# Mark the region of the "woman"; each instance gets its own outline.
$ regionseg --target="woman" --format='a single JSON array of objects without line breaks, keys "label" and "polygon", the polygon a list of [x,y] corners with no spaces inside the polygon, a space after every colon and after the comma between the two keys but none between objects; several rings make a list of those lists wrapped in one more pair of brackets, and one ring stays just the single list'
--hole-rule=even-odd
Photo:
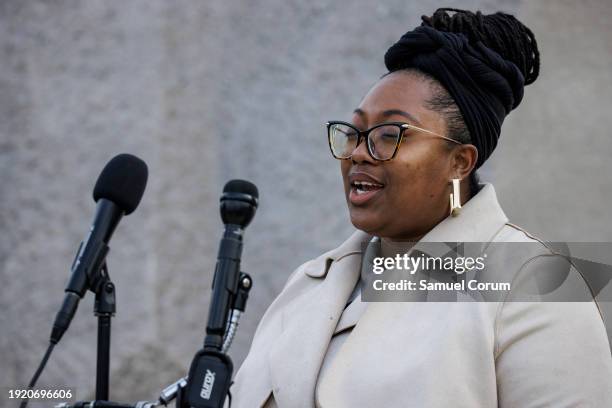
[{"label": "woman", "polygon": [[[449,407],[610,406],[612,402],[612,358],[602,318],[594,301],[569,303],[511,302],[507,296],[500,302],[364,302],[359,296],[369,272],[365,269],[371,257],[400,255],[428,242],[526,243],[529,249],[500,249],[489,260],[507,281],[517,282],[519,274],[546,270],[554,272],[564,260],[524,231],[509,223],[498,203],[491,184],[479,185],[475,171],[493,153],[504,117],[521,102],[524,85],[532,83],[539,74],[539,57],[536,41],[530,30],[510,15],[499,13],[491,15],[441,8],[416,29],[405,34],[384,56],[388,72],[373,86],[355,110],[351,122],[327,123],[331,152],[340,162],[351,221],[358,231],[337,248],[299,267],[263,317],[253,340],[251,350],[236,377],[233,389],[235,407]],[[571,264],[568,273],[585,293],[590,294],[588,286]]]}]

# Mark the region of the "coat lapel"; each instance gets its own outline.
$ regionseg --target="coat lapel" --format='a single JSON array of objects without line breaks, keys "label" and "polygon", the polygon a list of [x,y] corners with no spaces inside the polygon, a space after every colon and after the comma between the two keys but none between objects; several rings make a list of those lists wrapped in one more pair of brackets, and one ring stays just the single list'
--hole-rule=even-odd
[{"label": "coat lapel", "polygon": [[315,388],[319,371],[330,340],[347,301],[359,277],[361,257],[361,243],[369,238],[367,234],[357,231],[342,246],[327,254],[324,271],[321,267],[308,270],[304,273],[311,278],[321,280],[311,290],[300,296],[284,310],[282,320],[283,332],[271,348],[269,356],[271,378],[275,400],[279,406],[302,407],[314,407]]}]

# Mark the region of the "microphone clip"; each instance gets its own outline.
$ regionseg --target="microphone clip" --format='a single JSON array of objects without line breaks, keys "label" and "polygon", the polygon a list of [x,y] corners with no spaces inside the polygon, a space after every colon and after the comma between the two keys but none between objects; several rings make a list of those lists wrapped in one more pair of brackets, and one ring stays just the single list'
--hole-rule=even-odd
[{"label": "microphone clip", "polygon": [[101,269],[101,273],[98,274],[97,278],[92,284],[90,289],[95,293],[94,312],[94,316],[114,316],[116,311],[116,298],[115,285],[110,279],[106,263],[104,263]]}]

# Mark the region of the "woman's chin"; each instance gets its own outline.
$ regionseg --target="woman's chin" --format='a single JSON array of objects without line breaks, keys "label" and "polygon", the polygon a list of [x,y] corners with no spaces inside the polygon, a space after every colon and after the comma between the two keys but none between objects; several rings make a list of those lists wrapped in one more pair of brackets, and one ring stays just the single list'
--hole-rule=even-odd
[{"label": "woman's chin", "polygon": [[365,232],[372,235],[377,235],[376,232],[380,230],[381,223],[379,218],[370,214],[364,214],[365,211],[361,210],[350,210],[350,216],[351,222],[355,228]]}]

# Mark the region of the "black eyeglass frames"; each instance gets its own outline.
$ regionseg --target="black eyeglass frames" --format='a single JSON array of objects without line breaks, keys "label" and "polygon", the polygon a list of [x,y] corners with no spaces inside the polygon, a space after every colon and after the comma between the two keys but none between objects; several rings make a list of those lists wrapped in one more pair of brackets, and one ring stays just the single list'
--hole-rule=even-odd
[{"label": "black eyeglass frames", "polygon": [[358,146],[362,139],[366,139],[366,145],[368,152],[373,159],[380,161],[387,161],[394,158],[401,144],[404,132],[409,129],[424,132],[434,136],[454,143],[461,144],[460,142],[419,127],[405,123],[397,122],[385,123],[379,124],[365,131],[361,131],[351,124],[346,122],[338,121],[331,121],[326,123],[329,145],[332,155],[337,159],[343,160],[350,159],[354,151]]}]

